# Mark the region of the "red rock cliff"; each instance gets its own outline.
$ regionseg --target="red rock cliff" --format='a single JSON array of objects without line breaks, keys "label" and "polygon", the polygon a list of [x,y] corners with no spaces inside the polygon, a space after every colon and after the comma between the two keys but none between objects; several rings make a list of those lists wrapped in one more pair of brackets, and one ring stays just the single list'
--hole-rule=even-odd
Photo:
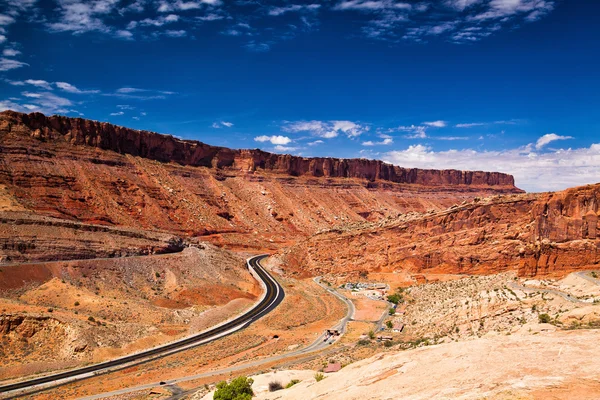
[{"label": "red rock cliff", "polygon": [[46,116],[39,113],[24,114],[11,111],[0,112],[0,129],[13,133],[27,134],[41,141],[62,141],[75,145],[84,145],[164,162],[172,162],[184,165],[250,171],[263,170],[295,176],[358,178],[372,181],[379,180],[401,183],[434,186],[460,185],[501,187],[510,192],[521,192],[514,185],[514,178],[510,175],[496,172],[408,169],[395,166],[377,160],[322,158],[306,158],[288,155],[278,155],[258,150],[237,150],[212,146],[196,141],[181,140],[169,135],[130,129],[101,122],[61,116]]}]

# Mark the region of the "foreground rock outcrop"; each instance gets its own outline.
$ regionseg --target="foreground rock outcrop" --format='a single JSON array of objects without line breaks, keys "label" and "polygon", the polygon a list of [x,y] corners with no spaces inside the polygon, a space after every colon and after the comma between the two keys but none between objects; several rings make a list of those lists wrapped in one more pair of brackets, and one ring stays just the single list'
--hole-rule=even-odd
[{"label": "foreground rock outcrop", "polygon": [[[590,354],[595,351],[598,338],[598,331],[545,332],[543,324],[537,335],[528,334],[524,328],[525,332],[509,336],[491,336],[478,340],[451,343],[401,352],[381,354],[350,365],[318,382],[313,379],[307,379],[290,388],[273,393],[261,392],[257,399],[338,399],[342,400],[399,398],[416,400],[423,399],[488,399],[492,400],[519,399],[597,399],[600,395],[600,384],[597,378],[600,373],[600,365]],[[546,324],[547,329],[554,328]]]},{"label": "foreground rock outcrop", "polygon": [[598,222],[600,183],[555,193],[500,196],[455,206],[445,211],[422,214],[413,213],[377,223],[349,225],[317,234],[284,252],[282,257],[290,272],[301,275],[346,274],[355,275],[373,272],[407,271],[413,273],[487,274],[515,270],[522,276],[555,274],[560,275],[576,270],[592,268],[600,263],[600,226]]}]

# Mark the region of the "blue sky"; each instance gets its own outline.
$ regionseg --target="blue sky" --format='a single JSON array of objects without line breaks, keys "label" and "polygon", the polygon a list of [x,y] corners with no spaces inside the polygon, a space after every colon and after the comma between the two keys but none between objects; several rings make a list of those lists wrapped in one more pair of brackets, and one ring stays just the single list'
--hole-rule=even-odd
[{"label": "blue sky", "polygon": [[489,170],[513,173],[520,187],[533,191],[555,190],[600,181],[600,84],[598,43],[600,2],[552,0],[339,0],[319,1],[268,0],[0,0],[0,109],[78,116],[234,148],[256,148],[295,155],[376,158],[407,167]]}]

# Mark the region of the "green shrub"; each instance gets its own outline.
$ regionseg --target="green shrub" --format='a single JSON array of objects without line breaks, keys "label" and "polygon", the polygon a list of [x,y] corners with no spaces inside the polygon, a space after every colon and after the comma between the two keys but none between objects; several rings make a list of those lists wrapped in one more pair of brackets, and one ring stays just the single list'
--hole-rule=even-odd
[{"label": "green shrub", "polygon": [[285,387],[286,389],[289,388],[290,388],[296,384],[300,382],[300,380],[296,379],[294,379],[290,381]]},{"label": "green shrub", "polygon": [[368,340],[364,339],[360,339],[357,343],[359,343],[357,344],[362,346],[366,345],[369,345],[371,342]]},{"label": "green shrub", "polygon": [[368,335],[370,339],[374,339],[375,337],[375,333],[372,329],[371,331],[369,331]]},{"label": "green shrub", "polygon": [[229,383],[223,381],[217,384],[217,389],[214,394],[213,399],[216,400],[251,400],[254,393],[251,387],[253,383],[253,379],[241,376],[236,378]]},{"label": "green shrub", "polygon": [[325,375],[322,373],[319,372],[314,375],[315,380],[318,382],[323,381],[321,380],[325,379]]},{"label": "green shrub", "polygon": [[393,327],[393,323],[390,321],[386,321],[386,324],[387,328],[392,329]]},{"label": "green shrub", "polygon": [[387,300],[392,303],[398,305],[398,304],[403,302],[404,300],[403,296],[399,293],[394,293],[396,294],[389,295],[387,296]]},{"label": "green shrub", "polygon": [[544,313],[545,314],[541,314],[538,316],[539,322],[540,323],[549,323],[551,322],[551,318],[548,314]]}]

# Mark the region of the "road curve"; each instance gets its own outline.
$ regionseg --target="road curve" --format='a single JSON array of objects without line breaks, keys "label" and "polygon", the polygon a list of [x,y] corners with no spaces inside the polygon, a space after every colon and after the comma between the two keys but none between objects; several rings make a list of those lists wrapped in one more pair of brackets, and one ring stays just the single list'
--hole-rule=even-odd
[{"label": "road curve", "polygon": [[248,268],[264,287],[265,291],[260,301],[246,313],[236,318],[201,333],[148,350],[105,362],[59,373],[10,384],[0,387],[0,392],[10,395],[21,395],[21,391],[25,391],[42,387],[46,388],[78,380],[84,379],[135,363],[146,362],[215,340],[231,334],[245,328],[277,307],[285,297],[284,290],[274,278],[260,265],[260,261],[268,255],[259,255],[246,260]]},{"label": "road curve", "polygon": [[[279,362],[298,357],[305,357],[309,359],[318,353],[325,351],[336,341],[336,337],[327,337],[324,332],[314,341],[308,346],[298,350],[249,362],[218,370],[214,370],[198,374],[181,377],[164,381],[164,386],[170,386],[199,379],[207,378],[234,373],[252,368],[257,368],[270,363]],[[347,323],[353,319],[355,311],[354,305],[349,299],[323,284],[320,280],[320,276],[312,279],[322,288],[345,303],[348,309],[346,315],[334,326],[330,329],[338,330],[342,333],[346,331]],[[161,385],[157,382],[126,388],[80,398],[79,400],[97,400],[105,398],[154,388]],[[185,392],[185,396],[197,390],[196,388]],[[180,398],[180,394],[169,398],[174,399]]]}]

